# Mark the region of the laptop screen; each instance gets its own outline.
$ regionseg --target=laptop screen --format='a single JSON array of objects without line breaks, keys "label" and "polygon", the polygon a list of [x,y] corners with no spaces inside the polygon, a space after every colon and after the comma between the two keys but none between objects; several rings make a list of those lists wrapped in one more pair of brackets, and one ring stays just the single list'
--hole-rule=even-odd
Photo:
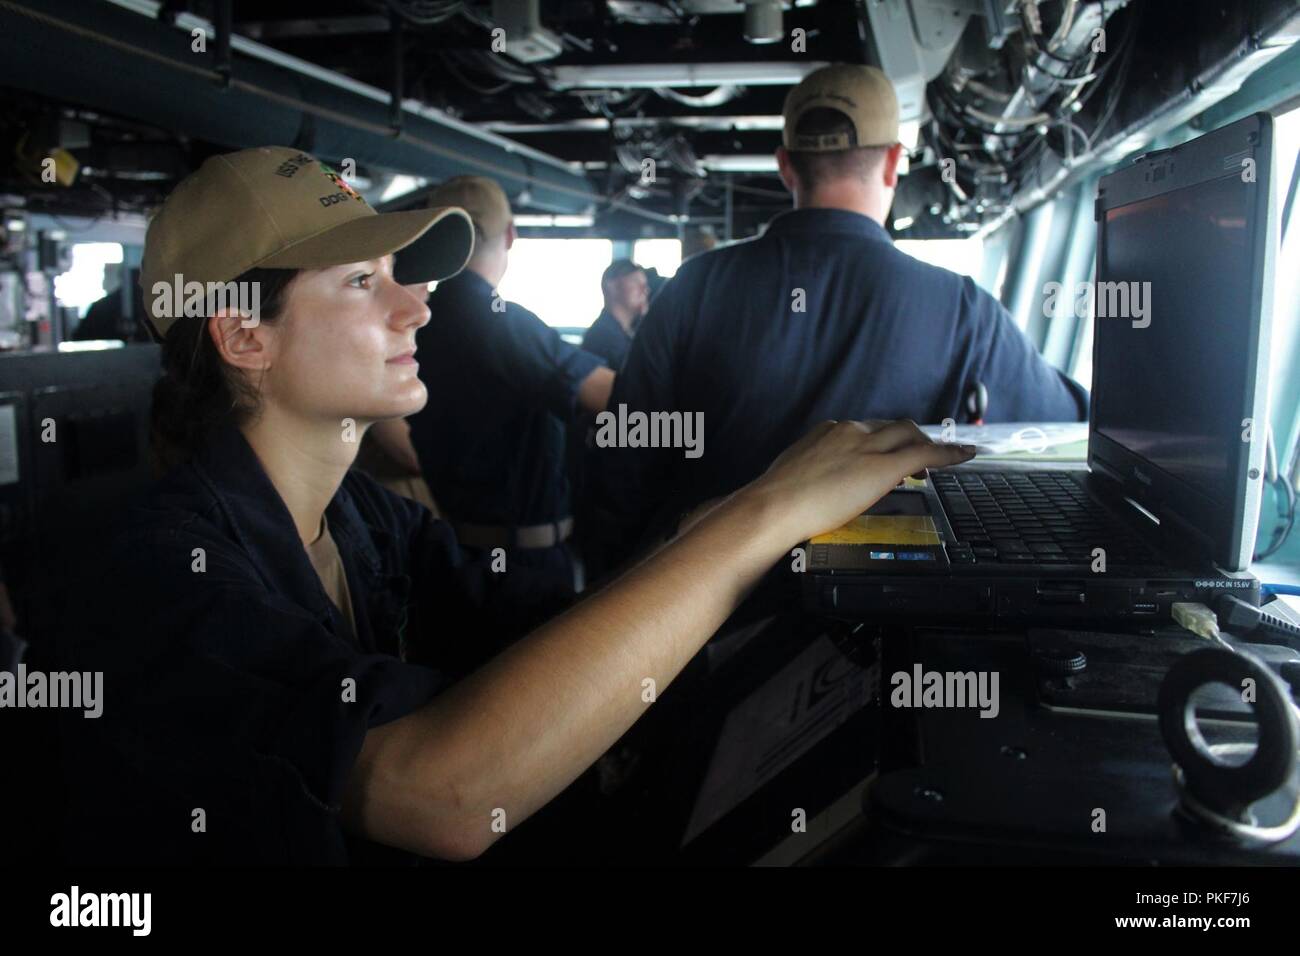
[{"label": "laptop screen", "polygon": [[1239,173],[1106,210],[1095,300],[1094,426],[1096,431],[1219,504],[1228,505],[1234,500],[1233,463],[1242,443],[1243,419],[1250,415],[1246,385],[1250,371],[1251,277],[1247,223],[1251,187]]}]

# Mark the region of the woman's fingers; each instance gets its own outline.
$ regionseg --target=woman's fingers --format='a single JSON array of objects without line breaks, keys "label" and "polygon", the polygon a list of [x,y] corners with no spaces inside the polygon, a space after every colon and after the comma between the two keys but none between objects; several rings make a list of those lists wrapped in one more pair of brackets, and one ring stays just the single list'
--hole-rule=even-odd
[{"label": "woman's fingers", "polygon": [[786,505],[783,526],[792,539],[802,540],[812,533],[841,525],[885,495],[907,475],[956,464],[973,458],[975,447],[933,443],[912,421],[880,422],[845,421],[821,423],[779,457],[760,480],[767,492]]},{"label": "woman's fingers", "polygon": [[892,420],[871,419],[869,420],[849,420],[844,423],[855,426],[859,430],[869,434],[873,434],[894,423]]},{"label": "woman's fingers", "polygon": [[[900,420],[892,422],[853,423],[861,425],[876,425],[874,429],[868,430],[869,451],[877,453],[891,453],[914,447],[936,449],[956,449],[959,456],[954,462],[943,459],[947,464],[955,464],[973,457],[976,451],[974,445],[961,445],[935,442],[912,420]],[[923,476],[923,470],[919,469],[912,473],[917,477]],[[926,467],[943,467],[937,464]]]},{"label": "woman's fingers", "polygon": [[869,433],[869,449],[874,452],[891,452],[907,445],[922,442],[930,442],[930,440],[915,423],[909,420],[901,420],[884,424]]},{"label": "woman's fingers", "polygon": [[975,445],[963,445],[939,444],[928,441],[904,446],[892,454],[897,457],[902,475],[921,473],[925,468],[940,468],[955,465],[972,459],[976,453]]},{"label": "woman's fingers", "polygon": [[926,467],[943,467],[969,460],[975,453],[974,446],[935,443],[911,420],[886,422],[845,420],[838,422],[824,421],[815,426],[807,435],[779,457],[771,469],[792,477],[802,472],[805,480],[813,478],[817,471],[828,469],[833,472],[845,467],[854,468],[859,455],[878,456],[891,460],[885,469],[893,472],[893,466],[915,465],[897,473],[899,479],[908,474],[921,475]]},{"label": "woman's fingers", "polygon": [[824,446],[827,450],[838,448],[839,452],[832,454],[847,454],[852,458],[859,453],[887,456],[918,449],[912,456],[898,461],[921,461],[920,466],[903,473],[922,477],[926,467],[942,467],[970,459],[975,453],[975,446],[936,443],[911,420],[888,421],[874,420],[862,421],[847,420],[838,422],[821,422],[804,440],[811,446],[816,446],[827,440],[832,443]]}]

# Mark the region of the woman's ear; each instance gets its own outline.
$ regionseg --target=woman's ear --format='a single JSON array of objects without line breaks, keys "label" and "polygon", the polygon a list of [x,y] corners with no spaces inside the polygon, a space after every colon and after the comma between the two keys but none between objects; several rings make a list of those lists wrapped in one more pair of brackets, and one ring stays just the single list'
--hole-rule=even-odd
[{"label": "woman's ear", "polygon": [[270,367],[273,350],[274,334],[269,326],[238,312],[221,310],[208,319],[207,331],[222,361],[233,367],[254,371],[261,371]]}]

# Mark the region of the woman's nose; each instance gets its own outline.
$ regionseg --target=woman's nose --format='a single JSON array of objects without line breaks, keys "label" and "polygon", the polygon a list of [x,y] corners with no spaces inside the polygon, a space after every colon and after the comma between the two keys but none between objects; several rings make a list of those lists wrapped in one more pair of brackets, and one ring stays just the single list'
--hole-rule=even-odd
[{"label": "woman's nose", "polygon": [[390,284],[391,294],[394,298],[392,318],[393,322],[404,327],[412,325],[418,328],[426,324],[430,319],[431,314],[425,300],[414,289],[419,287],[403,286],[390,277],[386,280]]}]

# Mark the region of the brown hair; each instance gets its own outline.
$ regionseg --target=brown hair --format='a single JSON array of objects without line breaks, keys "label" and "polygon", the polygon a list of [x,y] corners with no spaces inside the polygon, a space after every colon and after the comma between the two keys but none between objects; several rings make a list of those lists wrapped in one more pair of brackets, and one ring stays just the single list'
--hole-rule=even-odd
[{"label": "brown hair", "polygon": [[[163,376],[153,390],[150,443],[154,468],[157,473],[190,459],[199,450],[212,430],[222,424],[239,424],[258,411],[259,394],[247,381],[224,363],[207,330],[208,316],[186,316],[173,323],[162,343]],[[236,283],[257,283],[260,303],[259,321],[274,321],[284,309],[290,284],[300,272],[288,269],[252,269],[236,278]]]},{"label": "brown hair", "polygon": [[630,259],[624,258],[614,260],[604,271],[601,278],[602,289],[606,287],[611,283],[626,276],[639,272],[645,272],[644,268]]}]

